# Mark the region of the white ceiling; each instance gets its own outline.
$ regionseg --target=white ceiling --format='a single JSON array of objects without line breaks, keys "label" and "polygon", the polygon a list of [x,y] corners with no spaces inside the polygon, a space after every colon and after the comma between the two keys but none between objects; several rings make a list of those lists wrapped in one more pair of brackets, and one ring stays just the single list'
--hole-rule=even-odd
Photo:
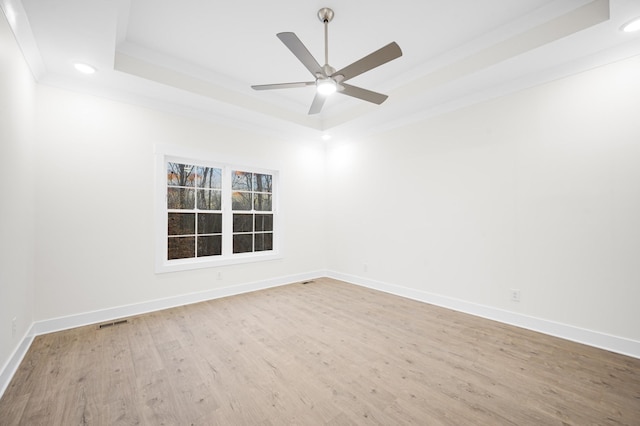
[{"label": "white ceiling", "polygon": [[[450,0],[444,1],[392,0],[309,1],[291,0],[260,1],[158,0],[2,0],[0,2],[38,82],[177,112],[280,133],[315,138],[325,131],[340,137],[387,129],[634,55],[640,54],[640,35],[620,32],[621,25],[640,15],[640,0]],[[306,69],[275,35],[288,30],[297,35],[321,65],[324,61],[324,29],[316,14],[321,7],[332,7],[336,16],[329,25],[329,63],[337,70],[395,40],[400,45],[404,56],[350,80],[352,84],[389,95],[389,99],[379,106],[338,94],[331,96],[318,116],[306,115],[314,95],[314,87],[257,92],[250,85],[314,80]],[[78,60],[95,66],[99,71],[90,77],[77,73],[72,66]]]}]

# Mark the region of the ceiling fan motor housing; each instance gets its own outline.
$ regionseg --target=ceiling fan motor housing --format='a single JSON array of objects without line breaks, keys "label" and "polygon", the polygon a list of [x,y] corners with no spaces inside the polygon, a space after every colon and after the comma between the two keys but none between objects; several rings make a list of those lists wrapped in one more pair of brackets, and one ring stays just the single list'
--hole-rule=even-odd
[{"label": "ceiling fan motor housing", "polygon": [[308,70],[315,77],[315,81],[258,85],[250,86],[255,90],[265,90],[316,86],[316,93],[308,114],[316,114],[320,112],[328,95],[337,91],[342,94],[380,105],[389,96],[344,83],[348,80],[401,56],[402,52],[397,43],[393,42],[347,66],[337,71],[328,64],[328,23],[334,18],[334,10],[325,7],[319,10],[317,16],[324,26],[325,40],[325,63],[322,67],[295,34],[291,32],[278,33],[277,36]]}]

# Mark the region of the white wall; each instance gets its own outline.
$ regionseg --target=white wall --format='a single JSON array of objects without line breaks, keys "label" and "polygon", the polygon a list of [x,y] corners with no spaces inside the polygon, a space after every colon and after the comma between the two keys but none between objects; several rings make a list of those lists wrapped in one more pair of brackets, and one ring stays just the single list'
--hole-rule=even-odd
[{"label": "white wall", "polygon": [[[323,241],[324,205],[319,201],[324,193],[324,145],[305,141],[284,141],[250,132],[48,87],[38,87],[37,152],[35,157],[37,210],[36,224],[37,254],[36,320],[44,320],[241,284],[323,270],[325,249]],[[279,169],[281,177],[281,202],[284,257],[279,260],[155,275],[154,270],[154,148],[156,144],[177,146],[202,153],[212,159],[233,159],[243,164]],[[222,279],[218,281],[218,271],[222,271]]]},{"label": "white wall", "polygon": [[[0,212],[0,365],[5,365],[19,346],[31,323],[214,289],[325,270],[467,302],[640,341],[640,223],[640,58],[634,58],[374,137],[322,145],[305,141],[282,140],[243,130],[34,84],[5,20],[0,20],[0,159],[0,192],[3,196]],[[173,145],[281,170],[284,252],[282,260],[154,275],[154,144]],[[511,288],[521,289],[521,303],[509,301]],[[11,319],[17,317],[17,331],[13,337]]]},{"label": "white wall", "polygon": [[[33,119],[35,107],[35,82],[25,62],[3,13],[0,13],[0,190],[1,197],[0,206],[0,369],[0,374],[4,372],[4,367],[24,337],[33,320],[33,293],[34,289],[33,258],[34,186],[32,161],[33,151]],[[15,334],[12,328],[12,318],[16,319]]]},{"label": "white wall", "polygon": [[[328,150],[329,237],[328,268],[340,274],[449,298],[640,341],[640,111],[640,56],[371,138],[333,143]],[[510,301],[511,288],[521,289],[521,303]]]},{"label": "white wall", "polygon": [[[0,214],[0,395],[31,341],[32,333],[41,331],[36,324],[50,322],[43,330],[72,325],[93,318],[91,312],[105,312],[107,316],[133,305],[154,308],[153,300],[185,301],[198,300],[200,294],[224,294],[228,288],[251,288],[251,284],[278,283],[323,271],[325,263],[324,210],[325,145],[316,142],[283,140],[228,126],[183,117],[35,84],[3,14],[0,23],[0,160],[0,193],[2,197]],[[277,260],[176,273],[154,274],[154,149],[156,144],[179,147],[216,160],[232,161],[236,164],[278,169],[281,177],[280,198],[283,257]],[[12,331],[12,319],[16,317],[16,332]],[[72,318],[66,322],[55,319]]]}]

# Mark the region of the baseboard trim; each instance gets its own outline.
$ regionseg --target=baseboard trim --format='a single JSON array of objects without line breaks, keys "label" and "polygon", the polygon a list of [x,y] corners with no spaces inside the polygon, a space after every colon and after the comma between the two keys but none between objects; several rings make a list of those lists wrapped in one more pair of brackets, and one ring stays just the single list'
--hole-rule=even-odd
[{"label": "baseboard trim", "polygon": [[36,336],[49,333],[118,319],[185,305],[261,290],[318,278],[325,276],[325,270],[314,272],[296,274],[259,281],[181,295],[134,304],[50,319],[34,322],[28,331],[0,371],[0,398],[3,395],[10,382]]},{"label": "baseboard trim", "polygon": [[259,281],[181,295],[134,304],[78,314],[35,322],[33,328],[35,335],[45,334],[77,327],[99,323],[185,305],[251,292],[317,278],[324,276],[324,271],[318,271],[280,277]]},{"label": "baseboard trim", "polygon": [[22,339],[0,371],[0,399],[9,385],[18,368],[25,356],[32,343],[35,336],[34,335],[32,330],[33,326],[30,328]]},{"label": "baseboard trim", "polygon": [[325,276],[368,288],[427,303],[484,318],[515,326],[606,350],[628,356],[640,359],[640,341],[634,340],[547,320],[521,314],[427,292],[415,289],[404,287],[356,276],[333,271],[327,271]]},{"label": "baseboard trim", "polygon": [[38,335],[114,320],[156,311],[260,290],[323,277],[327,277],[376,290],[492,320],[614,352],[640,359],[640,342],[633,340],[533,317],[418,290],[342,273],[322,270],[313,272],[292,275],[260,281],[214,289],[145,302],[34,322],[0,371],[0,398],[3,395],[34,339]]}]

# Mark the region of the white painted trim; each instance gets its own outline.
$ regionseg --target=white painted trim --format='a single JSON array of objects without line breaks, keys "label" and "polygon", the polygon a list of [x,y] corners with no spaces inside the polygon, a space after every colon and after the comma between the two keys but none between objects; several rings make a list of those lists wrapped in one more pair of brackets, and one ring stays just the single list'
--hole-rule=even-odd
[{"label": "white painted trim", "polygon": [[576,342],[640,359],[640,342],[626,338],[607,334],[553,321],[547,320],[470,302],[423,291],[333,271],[327,271],[326,276],[332,278],[368,288],[423,302],[484,318]]},{"label": "white painted trim", "polygon": [[33,326],[31,326],[11,355],[0,371],[0,399],[9,385],[19,366],[24,358],[34,339]]},{"label": "white painted trim", "polygon": [[25,58],[26,63],[30,69],[36,81],[40,81],[46,72],[46,68],[36,41],[34,36],[22,1],[18,0],[0,0],[0,8],[6,17],[21,50]]},{"label": "white painted trim", "polygon": [[232,286],[123,306],[34,322],[28,331],[0,371],[0,397],[2,396],[36,336],[39,335],[146,313],[265,289],[323,277],[328,277],[364,287],[455,310],[461,312],[535,331],[640,359],[640,342],[633,340],[520,314],[418,290],[333,271],[320,270],[311,272],[292,275]]},{"label": "white painted trim", "polygon": [[[157,144],[154,149],[155,179],[154,203],[155,207],[155,274],[216,267],[239,264],[282,259],[281,251],[280,202],[280,171],[275,169],[235,164],[223,161],[224,157],[211,153],[196,157],[191,157],[183,155],[187,150],[176,148],[176,152],[172,153],[165,150],[168,146]],[[221,209],[222,219],[222,252],[220,256],[167,260],[167,179],[166,175],[168,162],[175,162],[217,168],[222,171],[221,191],[222,203]],[[237,254],[232,252],[232,217],[234,212],[231,207],[232,183],[230,177],[233,170],[239,170],[255,173],[263,173],[271,175],[273,188],[272,197],[273,233],[272,250]],[[252,210],[245,213],[256,212]]]},{"label": "white painted trim", "polygon": [[33,328],[35,335],[44,334],[113,320],[195,303],[251,292],[317,278],[324,276],[324,271],[318,271],[274,278],[266,280],[213,289],[201,292],[192,293],[123,306],[116,307],[35,322]]},{"label": "white painted trim", "polygon": [[251,292],[318,278],[325,276],[325,271],[319,271],[296,274],[259,281],[182,295],[96,311],[82,313],[73,315],[34,322],[25,336],[0,371],[0,398],[5,391],[36,336],[64,330],[118,319],[185,305]]}]

